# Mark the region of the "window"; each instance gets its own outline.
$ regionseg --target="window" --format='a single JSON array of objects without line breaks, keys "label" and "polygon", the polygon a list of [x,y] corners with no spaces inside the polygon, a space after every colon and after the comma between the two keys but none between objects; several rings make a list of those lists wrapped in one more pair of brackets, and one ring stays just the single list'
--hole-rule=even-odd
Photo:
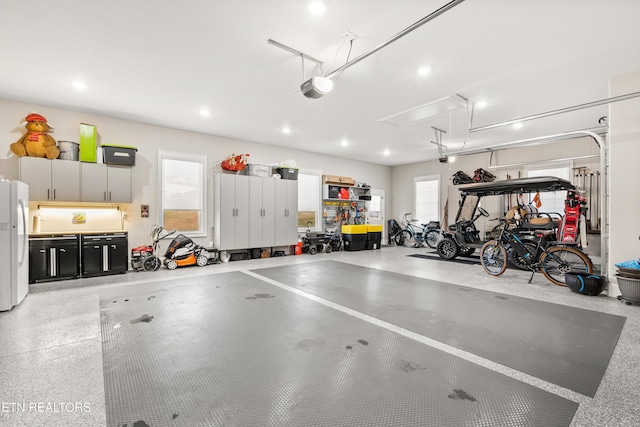
[{"label": "window", "polygon": [[165,229],[170,230],[176,229],[180,233],[191,236],[205,236],[205,206],[206,182],[205,175],[207,160],[206,156],[163,151],[159,151],[158,156],[159,171],[160,205],[160,222]]},{"label": "window", "polygon": [[413,218],[418,220],[418,224],[427,223],[430,221],[440,219],[440,210],[439,206],[440,196],[440,177],[436,175],[428,176],[414,177],[414,207]]},{"label": "window", "polygon": [[299,171],[298,176],[298,231],[304,231],[308,229],[315,230],[321,230],[321,225],[319,222],[320,216],[321,192],[321,172],[315,171]]},{"label": "window", "polygon": [[[566,191],[559,191],[555,192],[541,192],[540,195],[541,206],[538,210],[539,212],[556,213],[563,215],[565,206],[564,202],[566,198]],[[528,177],[551,176],[567,180],[571,182],[570,170],[570,166],[566,166],[564,167],[557,167],[542,169],[532,169],[528,171]],[[524,200],[525,204],[529,203],[536,194],[529,194],[529,200]]]}]

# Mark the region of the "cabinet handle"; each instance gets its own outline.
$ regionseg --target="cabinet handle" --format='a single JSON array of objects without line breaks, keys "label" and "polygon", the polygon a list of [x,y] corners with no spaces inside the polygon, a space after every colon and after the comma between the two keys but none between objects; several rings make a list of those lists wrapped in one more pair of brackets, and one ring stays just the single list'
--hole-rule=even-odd
[{"label": "cabinet handle", "polygon": [[107,202],[105,201],[107,201],[106,192],[105,190],[103,193],[103,201]]},{"label": "cabinet handle", "polygon": [[53,200],[57,199],[56,198],[56,189],[54,189],[53,192]]},{"label": "cabinet handle", "polygon": [[50,200],[50,189],[48,189],[47,192],[47,200]]},{"label": "cabinet handle", "polygon": [[113,200],[112,199],[111,193],[109,190],[109,201]]}]

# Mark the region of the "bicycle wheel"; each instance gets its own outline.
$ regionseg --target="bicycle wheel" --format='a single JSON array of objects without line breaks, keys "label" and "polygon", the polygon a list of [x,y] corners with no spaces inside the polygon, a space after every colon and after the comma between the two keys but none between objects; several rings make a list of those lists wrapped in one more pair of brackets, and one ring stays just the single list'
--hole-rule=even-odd
[{"label": "bicycle wheel", "polygon": [[393,237],[394,241],[397,246],[404,246],[406,240],[410,239],[411,235],[410,234],[407,230],[401,230]]},{"label": "bicycle wheel", "polygon": [[399,233],[401,236],[400,238],[402,242],[401,245],[405,247],[415,247],[416,245],[416,241],[411,233],[407,230],[404,230]]},{"label": "bicycle wheel", "polygon": [[578,273],[593,273],[593,265],[588,256],[576,248],[563,246],[556,246],[548,249],[541,257],[540,262],[542,272],[547,279],[553,283],[560,286],[566,286],[564,279],[565,273],[573,272]]},{"label": "bicycle wheel", "polygon": [[482,246],[480,253],[480,258],[483,269],[490,275],[497,276],[503,274],[507,267],[507,256],[506,251],[503,245],[495,241],[489,241]]},{"label": "bicycle wheel", "polygon": [[437,245],[438,241],[439,233],[436,231],[428,231],[426,234],[424,239],[429,248],[435,249]]}]

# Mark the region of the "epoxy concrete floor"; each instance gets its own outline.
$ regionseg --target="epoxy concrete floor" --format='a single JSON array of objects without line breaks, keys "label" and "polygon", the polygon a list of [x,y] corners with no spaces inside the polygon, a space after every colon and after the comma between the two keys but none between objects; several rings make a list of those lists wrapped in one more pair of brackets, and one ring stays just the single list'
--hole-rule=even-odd
[{"label": "epoxy concrete floor", "polygon": [[[188,281],[189,277],[238,271],[254,274],[248,270],[278,266],[332,260],[449,283],[623,316],[627,318],[611,361],[594,398],[588,397],[468,353],[416,335],[415,340],[484,367],[550,392],[579,404],[571,426],[640,426],[640,306],[625,306],[615,298],[582,296],[550,283],[540,274],[536,274],[532,284],[527,284],[529,273],[509,269],[500,278],[487,275],[480,266],[408,257],[411,253],[425,253],[426,249],[385,247],[381,250],[281,257],[234,262],[203,267],[191,267],[170,271],[165,269],[151,273],[144,272],[32,285],[28,296],[23,303],[9,312],[0,313],[0,426],[106,426],[106,420],[100,309],[100,292],[116,286],[134,286],[144,283],[164,281]],[[348,287],[349,279],[343,280]],[[296,289],[298,295],[305,295]]]}]

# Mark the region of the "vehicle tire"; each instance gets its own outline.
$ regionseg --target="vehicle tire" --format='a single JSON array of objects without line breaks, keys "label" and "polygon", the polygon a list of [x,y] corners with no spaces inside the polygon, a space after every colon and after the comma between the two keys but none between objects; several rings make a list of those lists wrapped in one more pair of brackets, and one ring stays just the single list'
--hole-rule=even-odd
[{"label": "vehicle tire", "polygon": [[145,271],[156,271],[160,268],[161,264],[161,263],[160,259],[156,256],[150,256],[145,259],[143,263],[143,267]]},{"label": "vehicle tire", "polygon": [[[531,271],[530,267],[525,261],[513,248],[514,247],[509,246],[507,250],[508,261],[510,265],[518,269]],[[537,244],[533,242],[523,241],[523,245],[533,254],[535,254],[537,248]]]},{"label": "vehicle tire", "polygon": [[169,270],[173,270],[177,268],[177,262],[174,260],[169,260],[166,262],[166,266]]},{"label": "vehicle tire", "polygon": [[325,253],[331,253],[333,248],[332,249],[332,245],[329,243],[324,245],[324,249]]},{"label": "vehicle tire", "polygon": [[310,245],[308,251],[309,254],[311,255],[315,255],[317,252],[317,247],[314,245]]},{"label": "vehicle tire", "polygon": [[439,256],[445,260],[449,260],[453,259],[457,257],[460,249],[456,242],[450,237],[444,237],[437,245],[436,249]]},{"label": "vehicle tire", "polygon": [[468,257],[472,255],[475,252],[476,248],[468,247],[461,247],[459,252],[459,256],[463,256]]},{"label": "vehicle tire", "polygon": [[208,259],[209,259],[207,255],[202,254],[198,256],[196,260],[196,264],[201,267],[204,266],[206,266],[208,263]]},{"label": "vehicle tire", "polygon": [[480,258],[483,269],[490,275],[497,276],[503,274],[507,267],[507,256],[506,251],[503,245],[492,240],[484,244],[480,252]]},{"label": "vehicle tire", "polygon": [[563,246],[550,247],[542,256],[540,262],[542,272],[546,278],[556,285],[562,286],[566,286],[564,279],[564,275],[569,272],[580,273],[585,273],[589,274],[593,272],[593,264],[587,255],[575,248]]},{"label": "vehicle tire", "polygon": [[439,237],[439,232],[435,231],[428,231],[425,236],[425,241],[428,247],[433,248],[431,249],[436,249]]}]

